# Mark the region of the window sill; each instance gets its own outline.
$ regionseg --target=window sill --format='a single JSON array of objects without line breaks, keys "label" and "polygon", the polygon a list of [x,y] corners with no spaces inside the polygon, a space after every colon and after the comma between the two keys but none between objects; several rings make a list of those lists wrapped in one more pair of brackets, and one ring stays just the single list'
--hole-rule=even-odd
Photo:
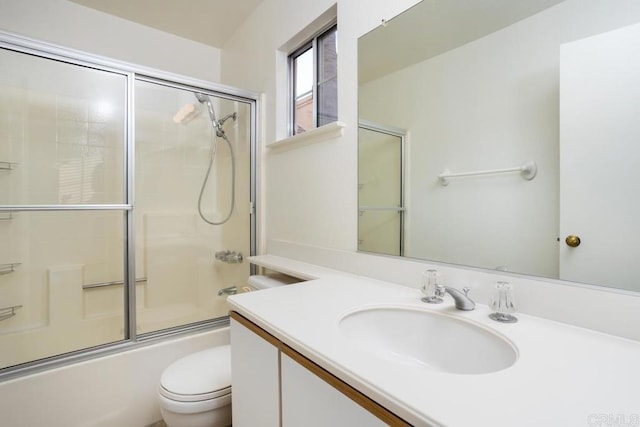
[{"label": "window sill", "polygon": [[340,137],[343,133],[344,123],[336,121],[308,131],[267,144],[267,148],[287,149],[291,149],[300,147],[315,143],[321,142]]}]

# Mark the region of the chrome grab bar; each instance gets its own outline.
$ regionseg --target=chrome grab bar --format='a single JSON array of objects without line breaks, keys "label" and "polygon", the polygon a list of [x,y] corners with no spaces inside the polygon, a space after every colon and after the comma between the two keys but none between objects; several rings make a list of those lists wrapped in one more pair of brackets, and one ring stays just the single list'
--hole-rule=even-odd
[{"label": "chrome grab bar", "polygon": [[21,263],[10,263],[6,264],[0,264],[0,276],[9,274],[14,272],[19,265],[21,265]]},{"label": "chrome grab bar", "polygon": [[[112,281],[110,282],[103,282],[88,284],[83,285],[82,288],[83,290],[97,288],[105,287],[114,286],[124,285],[124,281]],[[147,281],[147,278],[139,278],[134,282],[138,283]]]},{"label": "chrome grab bar", "polygon": [[17,164],[12,162],[0,161],[0,170],[13,170],[17,165]]},{"label": "chrome grab bar", "polygon": [[21,306],[23,305],[15,305],[17,306],[6,307],[4,308],[0,308],[0,321],[2,321],[10,318],[16,315],[16,310],[23,307]]}]

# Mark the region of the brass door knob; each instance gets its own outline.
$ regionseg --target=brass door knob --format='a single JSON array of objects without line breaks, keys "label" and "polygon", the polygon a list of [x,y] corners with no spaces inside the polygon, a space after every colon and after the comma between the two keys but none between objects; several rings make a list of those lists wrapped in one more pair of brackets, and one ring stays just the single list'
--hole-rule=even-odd
[{"label": "brass door knob", "polygon": [[570,235],[566,237],[565,242],[569,247],[578,247],[581,243],[581,239],[577,236],[573,235]]}]

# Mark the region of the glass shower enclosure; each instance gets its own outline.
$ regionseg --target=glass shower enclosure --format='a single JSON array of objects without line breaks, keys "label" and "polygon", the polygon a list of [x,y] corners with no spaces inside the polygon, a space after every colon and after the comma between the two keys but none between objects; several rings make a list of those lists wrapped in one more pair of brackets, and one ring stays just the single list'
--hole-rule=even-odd
[{"label": "glass shower enclosure", "polygon": [[365,120],[359,122],[358,139],[358,251],[400,256],[404,255],[404,225],[406,209],[404,197],[404,159],[406,131]]},{"label": "glass shower enclosure", "polygon": [[255,155],[256,95],[151,70],[140,72],[133,66],[0,34],[0,235],[0,361],[0,376],[26,372],[43,365],[57,365],[135,345],[140,341],[175,332],[228,324],[225,288],[243,288],[251,269],[245,258],[255,251]]}]

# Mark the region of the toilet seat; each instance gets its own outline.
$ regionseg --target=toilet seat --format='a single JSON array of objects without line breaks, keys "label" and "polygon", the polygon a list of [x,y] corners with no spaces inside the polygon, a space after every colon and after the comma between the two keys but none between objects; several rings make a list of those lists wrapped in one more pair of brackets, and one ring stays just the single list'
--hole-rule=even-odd
[{"label": "toilet seat", "polygon": [[161,405],[161,410],[167,410],[177,414],[197,414],[225,407],[230,407],[231,401],[231,393],[222,396],[217,398],[200,401],[192,401],[188,402],[175,400],[165,397],[160,392],[159,397]]},{"label": "toilet seat", "polygon": [[161,386],[160,385],[159,390],[160,395],[168,399],[180,402],[198,402],[217,398],[225,396],[231,393],[231,388],[230,386],[220,390],[213,391],[208,393],[196,394],[182,394],[174,393]]},{"label": "toilet seat", "polygon": [[230,395],[231,389],[230,344],[212,348],[186,356],[176,361],[167,367],[160,378],[159,394],[165,398],[177,402],[201,402]]}]

